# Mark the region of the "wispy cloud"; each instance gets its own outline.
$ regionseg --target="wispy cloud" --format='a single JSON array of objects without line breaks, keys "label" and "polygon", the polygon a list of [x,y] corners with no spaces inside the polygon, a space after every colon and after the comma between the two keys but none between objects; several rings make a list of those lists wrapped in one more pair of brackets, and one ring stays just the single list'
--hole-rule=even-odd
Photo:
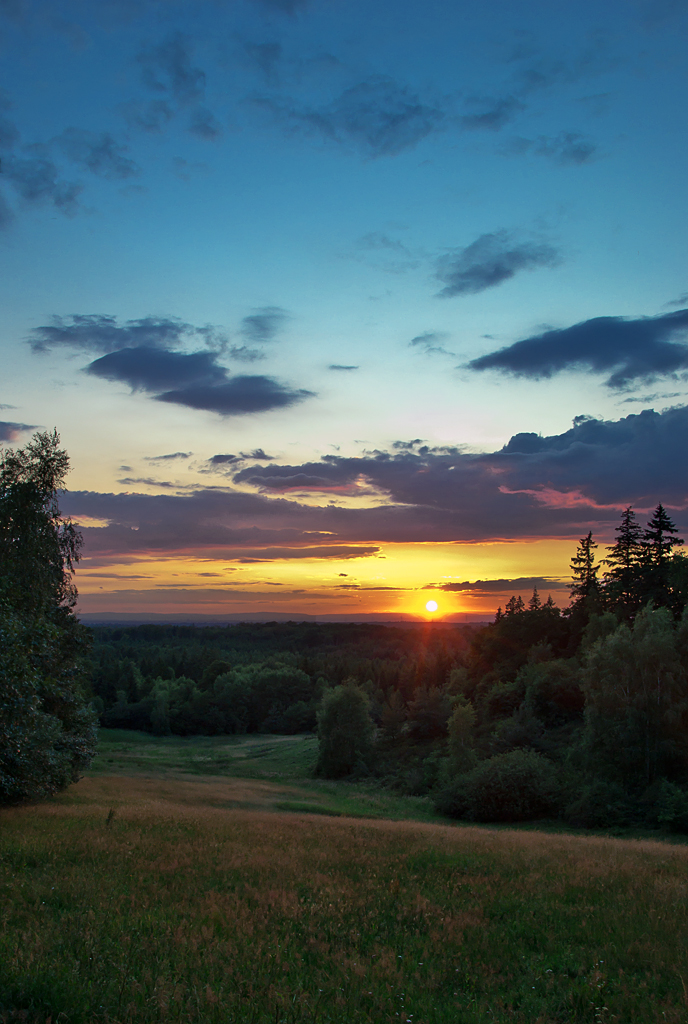
[{"label": "wispy cloud", "polygon": [[211,344],[217,344],[223,340],[212,327],[197,328],[175,317],[146,317],[118,323],[116,316],[100,314],[75,314],[70,316],[52,316],[48,323],[33,329],[29,336],[29,342],[34,352],[43,352],[57,348],[68,348],[99,352],[112,352],[126,348],[176,348],[190,341],[202,339]]},{"label": "wispy cloud", "polygon": [[512,138],[504,147],[502,151],[507,155],[522,155],[528,153],[551,158],[556,162],[563,165],[569,164],[578,165],[590,162],[597,152],[598,146],[592,139],[577,132],[562,132],[553,137],[539,136],[534,139],[519,137]]},{"label": "wispy cloud", "polygon": [[562,261],[561,252],[550,243],[531,241],[520,241],[505,229],[482,235],[465,248],[451,250],[436,261],[436,277],[445,285],[438,294],[444,298],[460,295],[475,294],[501,284],[523,271],[555,267]]},{"label": "wispy cloud", "polygon": [[441,343],[449,337],[448,332],[438,331],[428,331],[414,337],[409,343],[409,347],[414,347],[419,349],[429,355],[436,355],[434,354],[453,356],[455,354],[445,349]]},{"label": "wispy cloud", "polygon": [[254,344],[262,344],[274,341],[280,331],[284,328],[290,317],[287,311],[277,306],[269,306],[258,309],[253,313],[243,318],[241,322],[240,333],[250,342]]},{"label": "wispy cloud", "polygon": [[372,158],[397,155],[406,150],[414,148],[421,140],[444,126],[447,114],[439,105],[424,101],[411,89],[386,76],[371,77],[346,89],[330,103],[320,107],[310,107],[280,95],[255,97],[253,102],[269,113],[275,123],[290,131],[304,131],[359,150],[363,155]]}]

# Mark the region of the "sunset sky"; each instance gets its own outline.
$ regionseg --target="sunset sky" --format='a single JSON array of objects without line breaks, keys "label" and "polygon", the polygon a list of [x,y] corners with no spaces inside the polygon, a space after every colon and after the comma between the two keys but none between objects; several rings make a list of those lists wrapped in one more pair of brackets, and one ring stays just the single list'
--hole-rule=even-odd
[{"label": "sunset sky", "polygon": [[688,534],[688,4],[683,0],[475,2],[436,0],[0,0],[0,417],[0,440],[21,446],[35,430],[57,428],[73,463],[62,508],[83,526],[85,546],[77,577],[82,613],[100,618],[423,615],[427,600],[438,601],[437,618],[486,618],[513,593],[541,592],[566,605],[568,565],[578,538],[592,529],[601,546],[611,540],[621,509],[632,503],[640,519],[661,500]]}]

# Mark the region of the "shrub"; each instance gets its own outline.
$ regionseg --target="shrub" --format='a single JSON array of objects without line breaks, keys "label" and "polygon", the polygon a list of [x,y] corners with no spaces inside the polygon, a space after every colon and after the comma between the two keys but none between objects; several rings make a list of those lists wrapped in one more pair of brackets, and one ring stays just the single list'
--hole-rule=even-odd
[{"label": "shrub", "polygon": [[515,750],[483,760],[470,772],[455,777],[439,791],[435,801],[437,809],[444,813],[477,821],[518,821],[542,817],[555,812],[558,803],[560,788],[557,767],[540,754],[527,750]]}]

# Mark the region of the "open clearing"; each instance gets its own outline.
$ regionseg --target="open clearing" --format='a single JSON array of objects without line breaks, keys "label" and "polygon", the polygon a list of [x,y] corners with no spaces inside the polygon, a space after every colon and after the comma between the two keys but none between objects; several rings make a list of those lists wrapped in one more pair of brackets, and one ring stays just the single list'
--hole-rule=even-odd
[{"label": "open clearing", "polygon": [[413,1024],[462,1024],[466,1022],[636,1022],[688,1020],[688,847],[655,842],[279,812],[291,788],[265,779],[93,776],[53,800],[0,814],[0,888],[3,910],[0,937],[0,1020],[72,1024],[169,1021],[263,1024],[285,1022],[409,1022]]}]

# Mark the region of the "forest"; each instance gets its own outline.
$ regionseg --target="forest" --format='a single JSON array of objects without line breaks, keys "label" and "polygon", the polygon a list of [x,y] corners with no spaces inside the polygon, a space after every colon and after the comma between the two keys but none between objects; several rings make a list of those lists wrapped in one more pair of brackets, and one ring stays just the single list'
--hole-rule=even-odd
[{"label": "forest", "polygon": [[601,555],[591,533],[580,540],[571,562],[571,603],[563,609],[534,591],[528,603],[514,596],[487,626],[423,624],[408,627],[354,624],[269,623],[218,627],[150,626],[94,629],[90,672],[93,704],[103,725],[165,734],[292,733],[317,731],[320,742],[319,775],[336,778],[365,778],[408,794],[429,795],[442,813],[469,820],[492,821],[556,817],[582,827],[635,826],[688,831],[688,563],[674,523],[660,503],[644,528],[630,507],[623,512],[615,541]]}]

